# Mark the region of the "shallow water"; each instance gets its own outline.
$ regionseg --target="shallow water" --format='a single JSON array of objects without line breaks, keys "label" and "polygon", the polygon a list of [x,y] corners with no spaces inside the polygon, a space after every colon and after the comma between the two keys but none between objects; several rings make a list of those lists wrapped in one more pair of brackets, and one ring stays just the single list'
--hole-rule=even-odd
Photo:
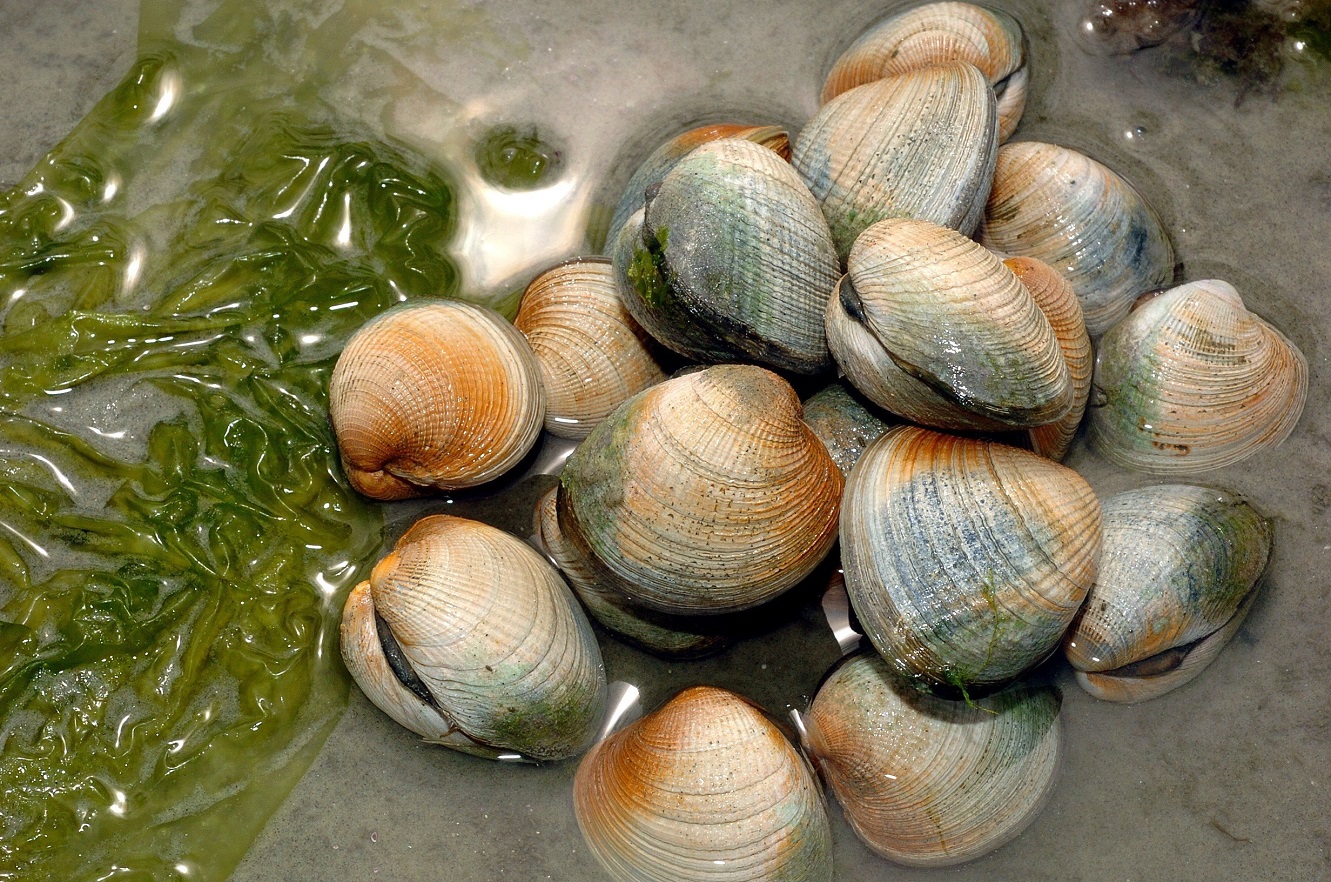
[{"label": "shallow water", "polygon": [[[1052,140],[1083,149],[1131,179],[1166,220],[1182,263],[1181,280],[1219,276],[1236,283],[1251,307],[1283,328],[1306,352],[1313,373],[1309,407],[1293,436],[1274,453],[1204,478],[1240,492],[1277,521],[1277,548],[1267,589],[1234,644],[1197,681],[1163,698],[1133,708],[1104,705],[1085,697],[1062,668],[1050,671],[1063,690],[1068,752],[1050,805],[1020,839],[977,863],[928,875],[951,879],[1322,879],[1331,874],[1331,819],[1326,811],[1330,667],[1325,635],[1331,619],[1324,568],[1331,550],[1327,511],[1331,506],[1331,424],[1327,361],[1331,324],[1322,307],[1331,285],[1331,88],[1324,73],[1292,71],[1295,88],[1235,104],[1232,82],[1200,82],[1162,51],[1121,59],[1088,58],[1069,39],[1077,11],[1062,3],[1004,2],[1031,30],[1035,66],[1030,105],[1017,138]],[[500,300],[530,267],[581,248],[582,229],[657,140],[685,123],[734,115],[797,127],[814,109],[822,74],[837,51],[888,6],[858,0],[825,4],[680,2],[627,10],[610,3],[578,3],[563,11],[536,3],[446,4],[377,24],[367,4],[345,4],[345,15],[367,25],[349,52],[304,58],[348,111],[458,169],[468,195],[460,244],[465,286]],[[421,745],[353,692],[349,709],[306,774],[233,874],[233,879],[601,879],[576,831],[568,789],[574,763],[536,769],[492,764]],[[133,3],[101,5],[94,20],[74,4],[32,10],[4,1],[0,19],[26,39],[6,47],[17,85],[0,98],[0,179],[16,181],[129,69],[137,26]],[[791,624],[706,662],[663,664],[604,639],[610,677],[640,683],[649,708],[678,688],[698,681],[732,686],[777,712],[803,706],[838,650],[809,602]],[[531,125],[560,149],[564,167],[538,195],[509,198],[469,177],[464,158],[473,139],[493,125]],[[927,875],[883,863],[860,846],[834,812],[838,880],[910,878]],[[492,502],[438,504],[452,512],[469,511],[524,535],[543,479]],[[1079,448],[1070,460],[1104,493],[1144,483]],[[317,40],[332,45],[346,37],[328,29]],[[185,6],[184,22],[205,20]],[[390,526],[408,513],[389,511]]]}]

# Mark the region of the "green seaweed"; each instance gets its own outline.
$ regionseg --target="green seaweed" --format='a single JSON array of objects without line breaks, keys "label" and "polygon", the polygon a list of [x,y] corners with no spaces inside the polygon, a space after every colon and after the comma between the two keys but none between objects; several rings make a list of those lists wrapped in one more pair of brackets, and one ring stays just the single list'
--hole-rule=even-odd
[{"label": "green seaweed", "polygon": [[511,190],[535,189],[543,185],[549,177],[557,172],[562,164],[562,153],[543,140],[534,128],[520,130],[512,126],[498,126],[488,131],[474,149],[474,160],[483,178],[494,185]]},{"label": "green seaweed", "polygon": [[[296,780],[346,704],[347,683],[334,644],[341,599],[381,546],[382,515],[350,490],[339,470],[326,409],[327,379],[344,340],[367,319],[405,298],[454,295],[458,274],[445,250],[456,224],[452,182],[424,161],[338,121],[322,107],[316,120],[255,98],[243,123],[231,121],[241,94],[196,92],[194,104],[170,98],[179,85],[215,73],[216,59],[161,53],[144,57],[75,131],[0,201],[0,596],[0,879],[225,878],[263,822]],[[80,404],[145,402],[161,414],[135,450],[70,424]],[[197,147],[184,188],[157,199],[155,172],[185,142]]]}]

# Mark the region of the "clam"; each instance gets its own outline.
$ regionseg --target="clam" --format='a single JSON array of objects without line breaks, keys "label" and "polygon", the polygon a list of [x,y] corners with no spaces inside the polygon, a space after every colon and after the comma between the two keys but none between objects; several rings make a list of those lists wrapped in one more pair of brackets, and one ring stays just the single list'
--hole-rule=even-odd
[{"label": "clam", "polygon": [[1173,279],[1174,253],[1160,220],[1139,193],[1122,177],[1089,157],[1068,148],[1036,141],[1004,144],[998,151],[992,187],[977,238],[988,248],[1008,255],[1033,257],[1048,263],[1068,280],[1081,303],[1088,332],[1096,338],[1126,314],[1136,296],[1169,283]]},{"label": "clam", "polygon": [[807,749],[854,831],[870,848],[893,861],[914,866],[944,866],[974,859],[1015,838],[1039,813],[1053,788],[1061,753],[1060,700],[1052,690],[1015,686],[973,703],[950,701],[923,694],[897,679],[880,657],[865,653],[845,660],[822,684],[805,719]]},{"label": "clam", "polygon": [[628,222],[612,248],[628,311],[649,333],[668,347],[691,358],[706,361],[750,360],[795,373],[818,373],[831,365],[821,319],[840,270],[826,223],[817,204],[794,170],[771,150],[749,141],[731,138],[707,142],[679,161],[649,195],[640,224],[636,215]]},{"label": "clam", "polygon": [[1104,542],[1099,574],[1082,611],[1066,638],[1065,653],[1077,671],[1078,682],[1095,697],[1133,703],[1156,697],[1194,678],[1209,664],[1238,629],[1257,592],[1255,588],[1269,558],[1273,537],[1272,524],[1241,498],[1219,490],[1198,486],[1170,484],[1132,490],[1114,495],[1104,501]]},{"label": "clam", "polygon": [[848,475],[866,446],[888,429],[890,425],[869,409],[841,382],[834,382],[809,398],[803,404],[802,419],[822,442],[844,476]]},{"label": "clam", "polygon": [[615,880],[638,882],[832,882],[831,832],[822,795],[811,769],[782,733],[754,704],[726,690],[698,686],[679,693],[664,706],[593,747],[579,765],[574,784],[574,808],[580,828],[591,851]]},{"label": "clam", "polygon": [[790,146],[788,133],[781,127],[772,125],[758,126],[722,123],[698,126],[676,136],[657,147],[633,174],[617,204],[609,226],[609,240],[613,239],[629,218],[644,205],[646,192],[665,177],[678,161],[698,146],[722,138],[738,138],[754,142],[770,149],[784,160],[790,161]]},{"label": "clam", "polygon": [[524,336],[494,310],[457,301],[435,301],[392,309],[367,323],[353,335],[338,359],[329,382],[329,410],[342,462],[353,488],[376,499],[393,500],[418,495],[428,489],[451,490],[476,486],[498,477],[520,461],[533,446],[541,430],[546,402],[535,357]]},{"label": "clam", "polygon": [[619,404],[638,392],[666,378],[655,357],[650,336],[635,323],[621,302],[612,264],[605,258],[579,258],[562,263],[540,274],[525,290],[514,325],[525,334],[532,348],[546,393],[545,429],[553,435],[582,439]]},{"label": "clam", "polygon": [[621,639],[657,654],[672,658],[698,658],[720,650],[731,641],[723,630],[695,617],[671,616],[631,604],[615,587],[616,581],[594,557],[584,556],[579,548],[565,541],[557,517],[557,488],[553,488],[538,501],[535,519],[536,537],[541,547],[562,573],[593,619]]},{"label": "clam", "polygon": [[825,103],[796,138],[791,160],[824,210],[839,256],[844,258],[861,232],[873,223],[889,217],[920,218],[970,234],[981,219],[993,175],[997,140],[997,120],[994,94],[983,72],[967,62],[951,62],[890,76],[852,89]]},{"label": "clam", "polygon": [[866,229],[850,252],[847,274],[828,308],[827,331],[832,353],[853,384],[882,407],[915,421],[944,428],[979,429],[1035,426],[1061,419],[1073,405],[1074,393],[1068,368],[1053,329],[1028,290],[999,258],[956,231],[920,220],[886,219]]},{"label": "clam", "polygon": [[587,619],[554,568],[527,544],[493,527],[460,518],[438,515],[420,519],[349,597],[342,619],[342,652],[348,668],[366,696],[399,723],[434,743],[488,758],[516,756],[540,761],[577,755],[592,738],[603,714],[607,687],[601,655]]},{"label": "clam", "polygon": [[1247,310],[1235,288],[1223,281],[1205,280],[1186,284],[1147,300],[1103,338],[1097,359],[1089,424],[1091,442],[1105,457],[1123,467],[1162,474],[1179,474],[1220,468],[1277,445],[1289,435],[1299,420],[1308,391],[1308,365],[1302,353],[1276,329]]},{"label": "clam", "polygon": [[951,61],[966,61],[976,66],[988,79],[996,92],[1000,140],[1006,140],[1014,132],[1024,109],[1028,76],[1025,37],[1019,22],[1003,11],[961,2],[937,2],[914,7],[885,19],[865,32],[837,59],[824,84],[821,100],[825,103],[851,88],[905,71]]},{"label": "clam", "polygon": [[1080,305],[1069,283],[1053,268],[1034,258],[1019,257],[1006,259],[1004,263],[1021,281],[1051,325],[1068,369],[1073,395],[1073,404],[1067,414],[1058,421],[1030,429],[1029,438],[1033,451],[1054,460],[1061,460],[1066,454],[1084,415],[1089,398],[1093,369],[1092,345],[1084,322]]},{"label": "clam", "polygon": [[1049,655],[1056,647],[1094,580],[1101,539],[1100,509],[1093,491],[1079,474],[1036,454],[997,443],[951,436],[915,427],[900,427],[871,443],[848,480],[842,510],[841,547],[847,592],[867,636],[897,674],[933,692],[972,694],[999,687]]},{"label": "clam", "polygon": [[787,382],[755,366],[721,365],[673,378],[634,397],[603,422],[573,453],[562,472],[557,507],[558,524],[565,541],[596,562],[615,583],[615,589],[634,604],[674,615],[716,614],[748,609],[775,597],[802,580],[824,558],[835,541],[843,478],[824,446],[801,420],[800,401]]}]

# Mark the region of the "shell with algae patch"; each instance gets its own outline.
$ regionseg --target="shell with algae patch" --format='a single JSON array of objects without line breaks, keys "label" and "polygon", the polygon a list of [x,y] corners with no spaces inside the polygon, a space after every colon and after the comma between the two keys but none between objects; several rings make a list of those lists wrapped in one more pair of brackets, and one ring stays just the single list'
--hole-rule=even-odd
[{"label": "shell with algae patch", "polygon": [[483,523],[435,514],[419,520],[373,569],[370,580],[353,591],[343,612],[342,653],[359,686],[379,708],[429,741],[492,759],[512,753],[538,761],[576,756],[591,741],[604,710],[607,686],[601,655],[588,621],[555,569],[540,554],[517,538]]}]

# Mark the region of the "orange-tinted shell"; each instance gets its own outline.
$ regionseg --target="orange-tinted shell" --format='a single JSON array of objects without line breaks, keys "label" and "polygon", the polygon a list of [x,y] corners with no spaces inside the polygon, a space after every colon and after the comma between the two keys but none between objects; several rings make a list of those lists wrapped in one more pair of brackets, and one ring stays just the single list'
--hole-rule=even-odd
[{"label": "orange-tinted shell", "polygon": [[437,301],[390,310],[366,324],[351,338],[334,368],[329,387],[330,414],[343,465],[355,489],[376,499],[391,500],[418,495],[427,488],[449,490],[475,486],[496,478],[517,463],[534,445],[544,419],[545,399],[535,358],[524,336],[493,310],[457,301]]},{"label": "orange-tinted shell", "polygon": [[832,882],[831,834],[823,800],[812,771],[781,732],[755,706],[733,693],[710,687],[694,687],[679,694],[660,709],[596,745],[581,762],[574,783],[574,805],[578,823],[591,850],[614,879],[691,882]]},{"label": "orange-tinted shell", "polygon": [[652,353],[649,335],[631,318],[619,295],[612,264],[605,258],[582,258],[564,262],[540,274],[526,289],[514,325],[526,335],[538,363],[547,398],[545,429],[555,435],[571,438],[583,438],[612,411],[631,396],[666,378]]},{"label": "orange-tinted shell", "polygon": [[1026,288],[1053,328],[1071,379],[1074,397],[1072,409],[1057,422],[1031,429],[1029,435],[1033,451],[1054,460],[1063,460],[1084,415],[1090,391],[1094,364],[1092,345],[1083,319],[1080,304],[1069,283],[1050,266],[1034,258],[1016,257],[1004,261]]}]

